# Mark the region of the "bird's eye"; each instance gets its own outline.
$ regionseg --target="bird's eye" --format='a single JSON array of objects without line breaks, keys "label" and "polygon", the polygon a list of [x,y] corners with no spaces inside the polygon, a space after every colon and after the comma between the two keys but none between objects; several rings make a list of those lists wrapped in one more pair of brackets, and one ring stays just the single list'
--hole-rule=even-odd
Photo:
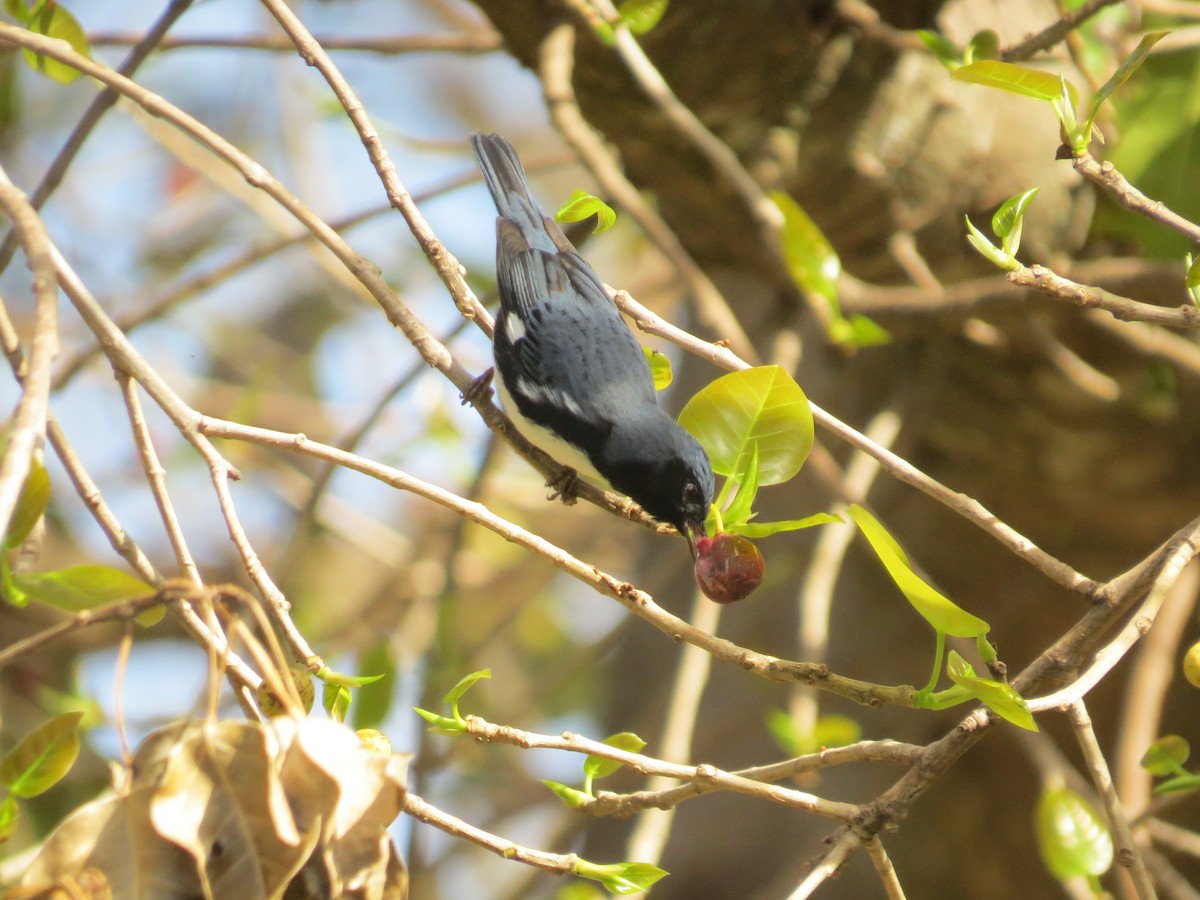
[{"label": "bird's eye", "polygon": [[689,482],[684,486],[683,497],[685,503],[698,502],[700,499],[700,489],[695,483]]}]

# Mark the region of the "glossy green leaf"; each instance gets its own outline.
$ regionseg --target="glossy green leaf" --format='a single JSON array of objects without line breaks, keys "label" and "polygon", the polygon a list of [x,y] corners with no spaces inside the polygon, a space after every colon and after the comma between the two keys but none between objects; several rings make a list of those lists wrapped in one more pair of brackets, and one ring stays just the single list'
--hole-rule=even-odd
[{"label": "glossy green leaf", "polygon": [[976,637],[991,630],[988,623],[960,608],[921,579],[910,567],[907,557],[896,541],[870,513],[857,504],[852,504],[847,511],[863,533],[892,578],[914,608],[938,631],[957,637]]},{"label": "glossy green leaf", "polygon": [[461,719],[458,709],[458,701],[477,681],[484,679],[489,679],[493,676],[490,667],[467,674],[444,696],[444,702],[452,707],[454,718]]},{"label": "glossy green leaf", "polygon": [[64,777],[76,760],[80,746],[78,728],[83,712],[71,712],[56,716],[41,725],[19,742],[0,762],[0,784],[16,797],[29,798],[43,793]]},{"label": "glossy green leaf", "polygon": [[594,233],[600,233],[612,227],[616,220],[616,214],[614,210],[599,198],[577,189],[571,195],[567,202],[559,209],[555,216],[556,221],[563,223],[571,223],[581,221],[594,215],[598,218],[596,225],[593,229]]},{"label": "glossy green leaf", "polygon": [[7,530],[4,541],[4,549],[11,550],[21,545],[43,515],[48,503],[51,487],[48,473],[44,466],[36,460],[31,460],[30,468]]},{"label": "glossy green leaf", "polygon": [[793,280],[802,290],[825,299],[839,319],[840,315],[837,304],[837,280],[841,271],[840,259],[832,246],[816,224],[789,194],[777,190],[769,195],[784,217],[784,225],[781,236],[785,261]]},{"label": "glossy green leaf", "polygon": [[326,683],[323,689],[323,706],[328,715],[335,721],[344,722],[352,701],[352,695],[350,689],[344,686]]},{"label": "glossy green leaf", "polygon": [[356,730],[364,728],[376,728],[388,717],[395,695],[393,688],[395,683],[396,667],[392,654],[390,640],[385,638],[377,641],[359,660],[359,666],[362,671],[380,672],[382,681],[368,682],[359,691],[352,718],[353,726]]},{"label": "glossy green leaf", "polygon": [[594,798],[587,793],[560,783],[544,779],[543,783],[570,809],[580,809]]},{"label": "glossy green leaf", "polygon": [[727,509],[721,514],[726,530],[732,530],[743,524],[747,523],[753,514],[753,505],[759,486],[759,455],[757,442],[754,442],[745,470],[735,475],[735,479],[738,483],[737,493]]},{"label": "glossy green leaf", "polygon": [[1038,801],[1036,811],[1036,830],[1040,854],[1047,869],[1060,881],[1076,877],[1099,876],[1109,869],[1113,860],[1113,843],[1105,823],[1100,814],[1082,797],[1064,786],[1045,789]]},{"label": "glossy green leaf", "polygon": [[968,240],[977,251],[996,266],[1007,271],[1015,270],[1019,265],[1012,257],[996,246],[972,223],[969,217],[965,217],[968,233]]},{"label": "glossy green leaf", "polygon": [[1011,256],[1015,256],[1019,249],[1023,224],[1023,217],[1027,208],[1041,188],[1035,187],[1023,193],[1010,198],[1003,203],[992,217],[993,232],[1001,239],[1003,250]]},{"label": "glossy green leaf", "polygon": [[1149,56],[1154,46],[1171,32],[1161,31],[1146,34],[1135,49],[1120,65],[1114,73],[1097,91],[1092,99],[1090,111],[1084,132],[1084,136],[1090,136],[1099,110],[1106,99],[1118,88],[1128,80],[1130,76],[1140,68]]},{"label": "glossy green leaf", "polygon": [[[585,773],[592,778],[600,778],[609,776],[622,767],[620,762],[597,756],[589,755],[585,759],[583,766]],[[605,738],[602,743],[615,748],[633,753],[637,753],[646,746],[646,742],[633,732],[621,732]]]},{"label": "glossy green leaf", "polygon": [[[951,77],[959,81],[987,86],[1050,102],[1058,100],[1061,90],[1060,75],[1045,72],[995,60],[983,60],[956,68]],[[1073,105],[1078,104],[1078,91],[1068,83],[1068,90]]]},{"label": "glossy green leaf", "polygon": [[4,843],[11,838],[14,833],[20,817],[20,810],[15,798],[10,794],[6,794],[0,802],[0,843]]},{"label": "glossy green leaf", "polygon": [[655,390],[659,391],[663,390],[673,382],[673,372],[669,357],[662,353],[647,347],[642,347],[653,377]]},{"label": "glossy green leaf", "polygon": [[[30,31],[67,42],[75,52],[83,56],[90,56],[90,49],[84,30],[70,12],[53,0],[40,0],[31,8],[26,8],[25,17],[17,16]],[[24,49],[24,58],[31,68],[62,84],[68,84],[78,78],[80,73],[77,69],[45,56]]]},{"label": "glossy green leaf", "polygon": [[952,71],[956,67],[963,63],[963,56],[956,45],[940,33],[923,29],[916,29],[915,35],[935,57]]},{"label": "glossy green leaf", "polygon": [[951,650],[948,655],[947,664],[947,674],[954,683],[969,692],[972,697],[981,702],[990,710],[1010,722],[1024,729],[1037,732],[1038,728],[1024,698],[1009,684],[978,676],[971,665],[955,651]]},{"label": "glossy green leaf", "polygon": [[828,513],[817,513],[801,519],[769,522],[748,522],[729,527],[728,530],[752,539],[762,538],[781,532],[800,530],[815,526],[833,523],[843,523],[844,521],[840,516]]},{"label": "glossy green leaf", "polygon": [[666,11],[670,0],[624,0],[618,7],[618,14],[620,18],[634,35],[642,35],[649,32],[658,25]]},{"label": "glossy green leaf", "polygon": [[450,735],[464,734],[467,728],[462,720],[448,717],[417,707],[413,707],[414,711],[432,725],[429,730]]},{"label": "glossy green leaf", "polygon": [[1186,774],[1169,779],[1159,784],[1154,788],[1153,793],[1159,795],[1164,794],[1190,792],[1200,790],[1200,775]]},{"label": "glossy green leaf", "polygon": [[613,894],[624,895],[644,892],[669,873],[662,869],[647,863],[626,862],[606,865],[599,865],[580,859],[576,864],[575,875],[597,881]]},{"label": "glossy green leaf", "polygon": [[29,600],[74,612],[90,609],[112,602],[146,596],[155,592],[154,588],[124,570],[102,565],[82,565],[46,572],[21,572],[12,574],[12,586]]},{"label": "glossy green leaf", "polygon": [[1151,744],[1140,760],[1140,766],[1154,776],[1163,776],[1174,773],[1182,774],[1181,769],[1190,756],[1190,744],[1186,739],[1178,735],[1165,735]]},{"label": "glossy green leaf", "polygon": [[779,366],[761,366],[724,375],[712,382],[691,398],[679,416],[679,423],[695,436],[708,452],[714,472],[728,477],[744,468],[756,442],[759,455],[759,484],[769,485],[788,481],[799,471],[811,449],[813,441],[812,413],[804,393],[787,372]]}]

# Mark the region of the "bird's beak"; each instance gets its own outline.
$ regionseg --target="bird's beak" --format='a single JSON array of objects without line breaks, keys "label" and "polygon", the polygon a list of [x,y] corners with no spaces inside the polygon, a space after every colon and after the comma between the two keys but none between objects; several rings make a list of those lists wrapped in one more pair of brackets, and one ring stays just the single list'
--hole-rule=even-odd
[{"label": "bird's beak", "polygon": [[703,522],[697,523],[693,521],[686,521],[681,533],[687,542],[691,556],[694,563],[697,557],[696,541],[698,535],[703,535],[705,532],[705,527]]}]

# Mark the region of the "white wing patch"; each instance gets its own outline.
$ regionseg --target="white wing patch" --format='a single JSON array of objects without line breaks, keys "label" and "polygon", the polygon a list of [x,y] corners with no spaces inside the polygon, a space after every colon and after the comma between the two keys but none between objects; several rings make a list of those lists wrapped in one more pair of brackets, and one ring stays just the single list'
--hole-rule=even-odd
[{"label": "white wing patch", "polygon": [[514,344],[525,338],[527,333],[524,324],[518,314],[510,311],[506,316],[505,321],[505,328],[511,342]]},{"label": "white wing patch", "polygon": [[518,391],[527,397],[539,399],[566,410],[577,416],[583,417],[583,410],[575,400],[564,392],[538,384],[522,378],[518,380],[517,385]]}]

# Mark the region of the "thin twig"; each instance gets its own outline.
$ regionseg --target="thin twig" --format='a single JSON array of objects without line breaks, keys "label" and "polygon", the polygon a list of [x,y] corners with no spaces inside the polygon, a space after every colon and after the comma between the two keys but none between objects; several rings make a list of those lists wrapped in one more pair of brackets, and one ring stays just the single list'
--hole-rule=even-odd
[{"label": "thin twig", "polygon": [[879,877],[886,894],[887,900],[905,900],[905,894],[891,861],[878,836],[864,842],[864,847]]},{"label": "thin twig", "polygon": [[832,845],[810,872],[789,896],[787,900],[807,900],[821,885],[834,876],[852,852],[858,849],[864,841],[858,833],[848,828],[843,828],[833,840]]},{"label": "thin twig", "polygon": [[[324,36],[317,40],[328,50],[352,51],[390,55],[425,53],[484,54],[502,49],[503,41],[499,34],[491,31],[481,31],[477,33],[459,33],[370,37]],[[165,38],[157,42],[157,49],[164,51],[180,49],[219,48],[288,52],[296,50],[293,42],[279,35],[264,35],[247,36],[193,35],[177,38]],[[122,46],[136,43],[143,38],[138,34],[111,31],[98,31],[87,34],[90,46]]]},{"label": "thin twig", "polygon": [[1125,178],[1110,161],[1099,162],[1089,152],[1072,158],[1072,165],[1083,177],[1104,189],[1112,197],[1128,209],[1160,223],[1182,235],[1194,244],[1200,245],[1200,226],[1169,209],[1163,202],[1148,198]]},{"label": "thin twig", "polygon": [[1184,304],[1174,307],[1163,307],[1119,296],[1101,288],[1084,285],[1059,276],[1046,266],[1038,265],[1027,267],[1019,265],[1017,269],[1008,272],[1006,277],[1011,283],[1036,289],[1047,295],[1085,308],[1105,310],[1121,321],[1143,322],[1180,328],[1200,328],[1200,308],[1190,304]]},{"label": "thin twig", "polygon": [[1087,0],[1083,4],[1068,12],[1047,28],[1016,45],[1003,51],[1000,57],[1005,62],[1015,62],[1027,59],[1040,51],[1045,50],[1064,40],[1068,34],[1089,18],[1107,6],[1114,5],[1122,0]]}]

